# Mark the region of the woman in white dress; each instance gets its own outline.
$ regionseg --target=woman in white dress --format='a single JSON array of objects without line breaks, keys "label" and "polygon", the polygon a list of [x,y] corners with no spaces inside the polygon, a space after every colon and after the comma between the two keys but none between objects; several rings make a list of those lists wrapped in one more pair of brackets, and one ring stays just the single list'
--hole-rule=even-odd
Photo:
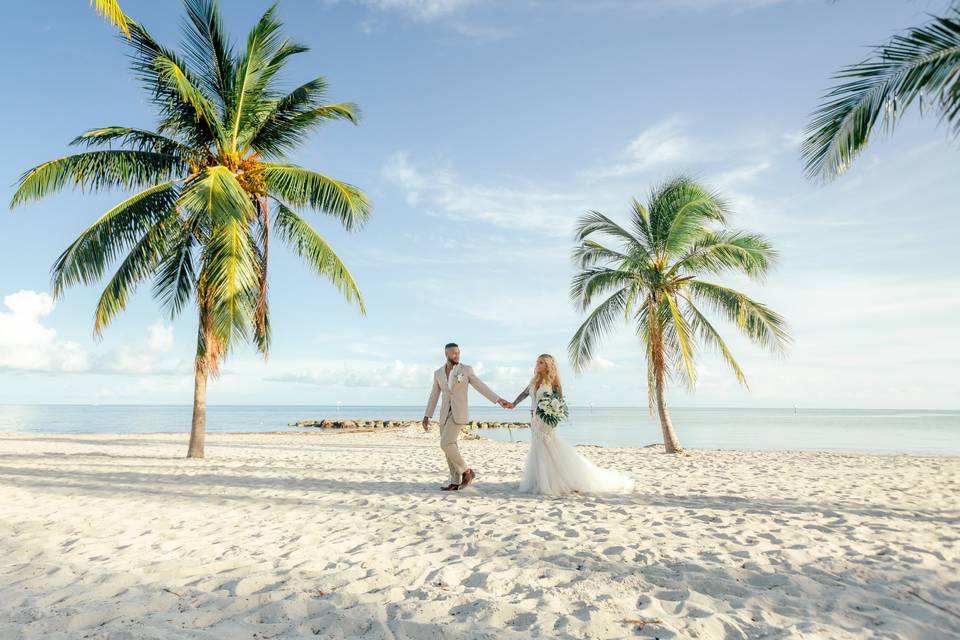
[{"label": "woman in white dress", "polygon": [[509,405],[513,408],[527,397],[531,397],[531,443],[519,488],[520,492],[551,495],[560,495],[572,492],[597,494],[602,493],[620,493],[633,491],[635,484],[633,479],[611,470],[600,468],[579,453],[576,449],[559,438],[552,427],[539,418],[536,411],[537,404],[546,392],[562,397],[562,388],[554,358],[546,353],[538,357],[534,375],[530,385]]}]

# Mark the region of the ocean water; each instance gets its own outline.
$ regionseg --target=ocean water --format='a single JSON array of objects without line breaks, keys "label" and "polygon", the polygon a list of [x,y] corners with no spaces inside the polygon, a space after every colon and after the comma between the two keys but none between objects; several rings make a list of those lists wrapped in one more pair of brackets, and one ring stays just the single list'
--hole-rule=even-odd
[{"label": "ocean water", "polygon": [[[682,445],[689,448],[824,450],[829,451],[960,455],[960,411],[922,410],[780,409],[674,408],[670,413]],[[53,433],[118,433],[189,432],[192,408],[188,406],[94,405],[0,405],[0,431],[19,431]],[[208,406],[207,430],[224,432],[295,431],[302,429],[288,426],[292,421],[312,419],[382,419],[415,420],[422,418],[422,407],[245,406]],[[575,444],[593,444],[612,447],[640,447],[661,441],[659,423],[645,408],[571,407],[571,419],[559,427],[560,436]],[[472,406],[471,419],[483,421],[521,421],[529,419],[529,409],[503,410],[496,407]],[[478,433],[492,439],[529,441],[528,429],[483,429]]]}]

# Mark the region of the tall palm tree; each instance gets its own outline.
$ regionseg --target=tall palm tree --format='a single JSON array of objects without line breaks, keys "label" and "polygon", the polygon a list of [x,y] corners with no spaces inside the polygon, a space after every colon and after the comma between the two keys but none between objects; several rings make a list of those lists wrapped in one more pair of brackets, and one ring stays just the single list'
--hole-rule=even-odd
[{"label": "tall palm tree", "polygon": [[94,7],[97,13],[104,17],[111,25],[116,27],[128,37],[129,37],[128,19],[123,12],[117,0],[90,0],[90,5]]},{"label": "tall palm tree", "polygon": [[892,130],[901,114],[915,102],[937,113],[954,134],[960,134],[960,4],[952,3],[946,16],[933,18],[930,23],[895,36],[883,46],[877,47],[871,56],[859,64],[844,67],[834,79],[843,81],[827,93],[808,126],[801,150],[807,176],[827,182],[847,170],[856,156],[864,149],[879,122],[887,132]]},{"label": "tall palm tree", "polygon": [[[600,338],[612,330],[620,318],[633,323],[646,351],[648,398],[651,413],[656,405],[667,453],[682,451],[666,407],[665,390],[670,377],[692,389],[697,379],[696,361],[700,344],[716,350],[740,382],[747,385],[743,371],[702,308],[726,318],[752,341],[775,352],[782,350],[789,340],[784,319],[766,306],[733,289],[703,279],[729,272],[740,272],[755,280],[762,280],[777,256],[769,243],[763,236],[725,228],[730,212],[727,205],[714,193],[688,177],[678,177],[654,189],[647,206],[633,200],[629,227],[623,227],[598,211],[590,211],[578,221],[573,258],[580,271],[572,280],[571,297],[583,312],[600,299],[569,343],[569,357],[578,372],[593,358]],[[616,242],[617,246],[602,244],[597,238]]]},{"label": "tall palm tree", "polygon": [[92,191],[117,187],[137,191],[102,215],[65,250],[52,267],[53,293],[58,298],[70,285],[97,283],[115,261],[117,266],[97,304],[94,329],[97,336],[125,306],[139,284],[152,278],[152,293],[173,317],[193,299],[199,319],[195,365],[194,411],[188,457],[203,457],[207,380],[235,344],[250,340],[265,357],[270,345],[267,275],[269,240],[274,233],[316,273],[332,282],[346,299],[364,312],[362,297],[347,267],[318,233],[295,210],[309,209],[334,216],[347,230],[358,229],[369,216],[369,203],[358,188],[285,161],[287,153],[303,142],[314,128],[328,120],[358,121],[353,104],[325,104],[326,81],[320,76],[286,93],[278,87],[278,75],[290,57],[308,49],[283,38],[274,7],[269,9],[249,33],[244,50],[236,52],[228,41],[214,0],[187,0],[183,57],[157,43],[140,24],[129,20],[133,72],[144,83],[160,116],[156,132],[117,125],[89,130],[72,143],[96,148],[41,164],[22,175],[11,208],[43,197],[70,185]]}]

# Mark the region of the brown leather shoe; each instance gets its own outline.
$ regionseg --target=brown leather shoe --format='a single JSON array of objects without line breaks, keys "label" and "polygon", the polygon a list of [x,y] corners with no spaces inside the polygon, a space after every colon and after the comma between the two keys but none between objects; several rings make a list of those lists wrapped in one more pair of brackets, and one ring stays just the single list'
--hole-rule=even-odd
[{"label": "brown leather shoe", "polygon": [[462,482],[459,487],[461,489],[466,487],[472,483],[476,476],[472,469],[468,469],[464,471],[462,478]]},{"label": "brown leather shoe", "polygon": [[459,486],[459,485],[451,483],[451,484],[441,488],[442,491],[450,491],[457,490]]}]

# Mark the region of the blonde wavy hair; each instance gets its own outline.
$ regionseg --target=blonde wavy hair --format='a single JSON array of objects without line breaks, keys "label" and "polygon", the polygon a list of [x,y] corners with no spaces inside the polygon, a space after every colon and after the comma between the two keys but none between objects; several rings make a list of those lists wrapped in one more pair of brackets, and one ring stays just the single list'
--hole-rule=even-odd
[{"label": "blonde wavy hair", "polygon": [[535,369],[531,382],[535,391],[543,384],[549,384],[558,395],[563,395],[562,387],[555,359],[549,354],[541,354],[537,360],[543,360],[546,365],[546,372],[542,374]]}]

